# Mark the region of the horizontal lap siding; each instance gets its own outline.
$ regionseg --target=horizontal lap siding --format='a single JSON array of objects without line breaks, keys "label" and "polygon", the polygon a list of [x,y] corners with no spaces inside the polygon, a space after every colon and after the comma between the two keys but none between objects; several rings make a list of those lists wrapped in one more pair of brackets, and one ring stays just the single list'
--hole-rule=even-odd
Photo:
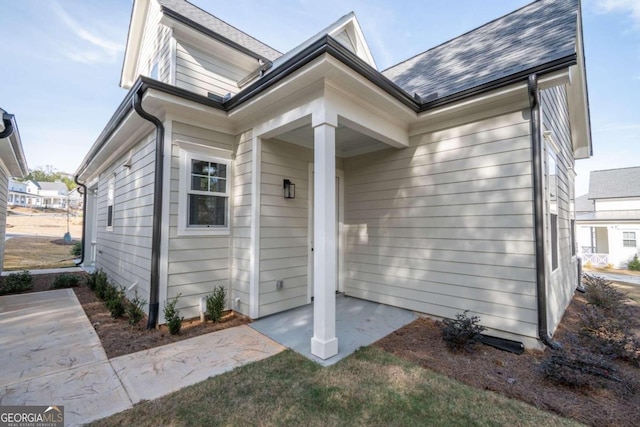
[{"label": "horizontal lap siding", "polygon": [[233,232],[232,243],[231,292],[232,301],[239,299],[240,303],[233,305],[235,309],[246,315],[250,314],[250,261],[249,257],[251,242],[250,236],[251,192],[252,148],[252,132],[246,132],[239,137],[233,171],[234,176],[233,185]]},{"label": "horizontal lap siding", "polygon": [[240,69],[236,66],[217,56],[201,51],[190,45],[178,40],[176,48],[176,85],[180,87],[202,95],[207,96],[209,92],[221,96],[231,93],[234,96],[238,91],[237,81],[241,80],[248,73]]},{"label": "horizontal lap siding", "polygon": [[8,175],[4,172],[4,168],[0,166],[0,246],[0,266],[3,266],[6,230],[7,208],[8,180]]},{"label": "horizontal lap siding", "polygon": [[413,137],[409,149],[388,150],[345,160],[346,292],[351,295],[439,316],[450,317],[467,309],[478,314],[486,326],[506,332],[536,337],[535,252],[533,231],[530,126],[521,111],[491,119]]},{"label": "horizontal lap siding", "polygon": [[[263,316],[307,304],[307,275],[308,197],[309,193],[308,172],[308,164],[313,161],[313,154],[311,150],[287,143],[273,140],[264,140],[262,145],[261,199],[260,282],[259,286],[260,298],[259,316]],[[295,199],[283,199],[283,179],[290,179],[296,186]],[[283,288],[277,291],[275,282],[279,279],[283,279]]]},{"label": "horizontal lap siding", "polygon": [[146,20],[144,33],[139,56],[137,74],[141,74],[146,76],[150,76],[150,65],[156,58],[158,63],[158,74],[157,79],[166,83],[170,82],[170,49],[171,29],[161,24],[160,23],[161,14],[159,6],[155,1],[150,1],[149,10]]},{"label": "horizontal lap siding", "polygon": [[550,272],[550,236],[548,225],[545,229],[545,236],[547,247],[548,278],[547,282],[548,322],[549,329],[552,333],[559,323],[566,307],[570,302],[577,283],[577,266],[571,252],[570,221],[571,217],[570,208],[570,188],[574,179],[569,170],[574,168],[574,163],[566,90],[565,86],[559,86],[541,91],[541,103],[543,130],[551,132],[551,136],[560,149],[557,160],[558,172],[557,182],[558,186],[558,270]]},{"label": "horizontal lap siding", "polygon": [[[181,315],[187,318],[199,316],[199,299],[211,293],[216,286],[220,285],[224,286],[228,294],[229,287],[230,239],[229,235],[213,236],[209,235],[201,236],[181,236],[177,235],[179,192],[185,190],[180,188],[179,180],[180,174],[180,147],[173,143],[172,148],[171,168],[168,269],[168,288],[167,297],[172,298],[180,294],[177,307],[181,310]],[[173,140],[195,143],[211,147],[228,150],[233,150],[233,137],[222,133],[178,122],[172,122]],[[229,186],[233,182],[229,178]]]},{"label": "horizontal lap siding", "polygon": [[[100,176],[98,185],[97,226],[97,244],[96,267],[105,271],[112,282],[128,288],[134,283],[138,283],[137,289],[140,296],[148,301],[151,263],[151,244],[153,213],[153,186],[155,170],[155,139],[152,135],[144,139],[133,148],[131,154],[131,168],[121,167],[128,158],[129,154],[114,162],[112,167]],[[107,200],[109,180],[115,174],[115,182],[113,217],[113,231],[107,231]],[[134,291],[127,291],[129,297],[133,296]]]}]

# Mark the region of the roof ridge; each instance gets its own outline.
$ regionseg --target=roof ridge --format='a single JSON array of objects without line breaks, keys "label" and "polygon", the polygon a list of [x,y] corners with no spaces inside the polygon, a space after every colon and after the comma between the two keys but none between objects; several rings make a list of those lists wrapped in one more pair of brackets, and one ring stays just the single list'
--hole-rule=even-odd
[{"label": "roof ridge", "polygon": [[615,171],[629,169],[640,169],[640,166],[627,166],[629,167],[613,168],[607,169],[595,170],[591,171],[591,173],[598,172],[602,172]]},{"label": "roof ridge", "polygon": [[459,35],[443,42],[424,51],[418,53],[412,56],[393,65],[379,72],[384,73],[389,70],[414,59],[426,53],[434,50],[461,38],[482,28],[491,25],[497,21],[519,12],[524,9],[530,7],[535,4],[541,2],[548,0],[534,0],[532,2],[483,24],[478,26]]}]

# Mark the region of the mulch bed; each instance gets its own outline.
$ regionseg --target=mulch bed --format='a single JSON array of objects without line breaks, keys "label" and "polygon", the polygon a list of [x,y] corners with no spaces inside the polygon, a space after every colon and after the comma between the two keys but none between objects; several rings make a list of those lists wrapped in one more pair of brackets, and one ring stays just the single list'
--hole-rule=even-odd
[{"label": "mulch bed", "polygon": [[[640,424],[640,369],[625,361],[613,361],[614,366],[618,369],[617,375],[623,382],[606,381],[605,387],[589,387],[573,388],[557,384],[545,379],[540,366],[550,350],[544,352],[528,350],[520,356],[483,345],[478,345],[473,353],[454,353],[446,346],[440,329],[432,319],[421,318],[379,341],[375,345],[402,358],[475,387],[493,391],[531,404],[538,408],[556,413],[592,426],[636,426]],[[577,334],[580,313],[586,306],[586,300],[577,294],[568,308],[554,338],[570,349],[573,334]],[[640,319],[640,307],[633,305],[635,319]]]},{"label": "mulch bed", "polygon": [[[202,324],[199,319],[184,320],[179,335],[171,335],[165,326],[152,330],[146,330],[147,318],[143,319],[139,324],[133,327],[129,325],[126,319],[113,319],[105,305],[85,284],[73,289],[86,314],[97,333],[108,357],[111,358],[144,350],[224,329],[246,324],[250,322],[249,318],[233,312],[227,313],[219,323],[206,322]],[[57,274],[39,274],[32,276],[34,287],[30,292],[47,291]],[[75,275],[79,275],[86,279],[86,273],[70,273]]]}]

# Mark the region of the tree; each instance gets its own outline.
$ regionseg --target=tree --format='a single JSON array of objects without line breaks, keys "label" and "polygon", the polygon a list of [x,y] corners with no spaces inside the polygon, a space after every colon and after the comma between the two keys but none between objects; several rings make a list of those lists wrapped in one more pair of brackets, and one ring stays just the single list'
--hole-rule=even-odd
[{"label": "tree", "polygon": [[60,181],[64,183],[69,191],[73,189],[77,186],[73,179],[72,179],[67,175],[60,172],[54,172],[52,168],[48,166],[47,170],[43,169],[43,168],[39,166],[34,169],[31,169],[29,174],[22,179],[19,180],[23,182],[29,180],[37,182],[51,182]]}]

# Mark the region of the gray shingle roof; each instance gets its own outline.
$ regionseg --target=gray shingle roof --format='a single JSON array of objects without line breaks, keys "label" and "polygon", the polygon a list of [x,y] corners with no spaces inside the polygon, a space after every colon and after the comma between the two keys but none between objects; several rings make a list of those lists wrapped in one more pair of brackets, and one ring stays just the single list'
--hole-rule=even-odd
[{"label": "gray shingle roof", "polygon": [[629,168],[613,169],[597,171],[592,171],[590,174],[589,199],[613,198],[636,197],[640,197],[640,167],[631,167]]},{"label": "gray shingle roof", "polygon": [[593,201],[589,199],[589,195],[587,194],[575,198],[575,210],[576,214],[585,213],[594,211],[594,205]]},{"label": "gray shingle roof", "polygon": [[43,182],[41,181],[37,183],[41,190],[46,191],[54,191],[62,195],[69,193],[65,184],[61,182]]},{"label": "gray shingle roof", "polygon": [[184,0],[158,0],[159,4],[164,8],[168,9],[204,27],[237,44],[263,57],[272,61],[281,56],[281,53],[267,45],[252,37],[192,4]]},{"label": "gray shingle roof", "polygon": [[437,99],[466,90],[573,55],[576,51],[577,16],[580,0],[539,0],[500,18],[383,71],[385,76],[411,94],[416,93],[424,98],[435,93]]}]

